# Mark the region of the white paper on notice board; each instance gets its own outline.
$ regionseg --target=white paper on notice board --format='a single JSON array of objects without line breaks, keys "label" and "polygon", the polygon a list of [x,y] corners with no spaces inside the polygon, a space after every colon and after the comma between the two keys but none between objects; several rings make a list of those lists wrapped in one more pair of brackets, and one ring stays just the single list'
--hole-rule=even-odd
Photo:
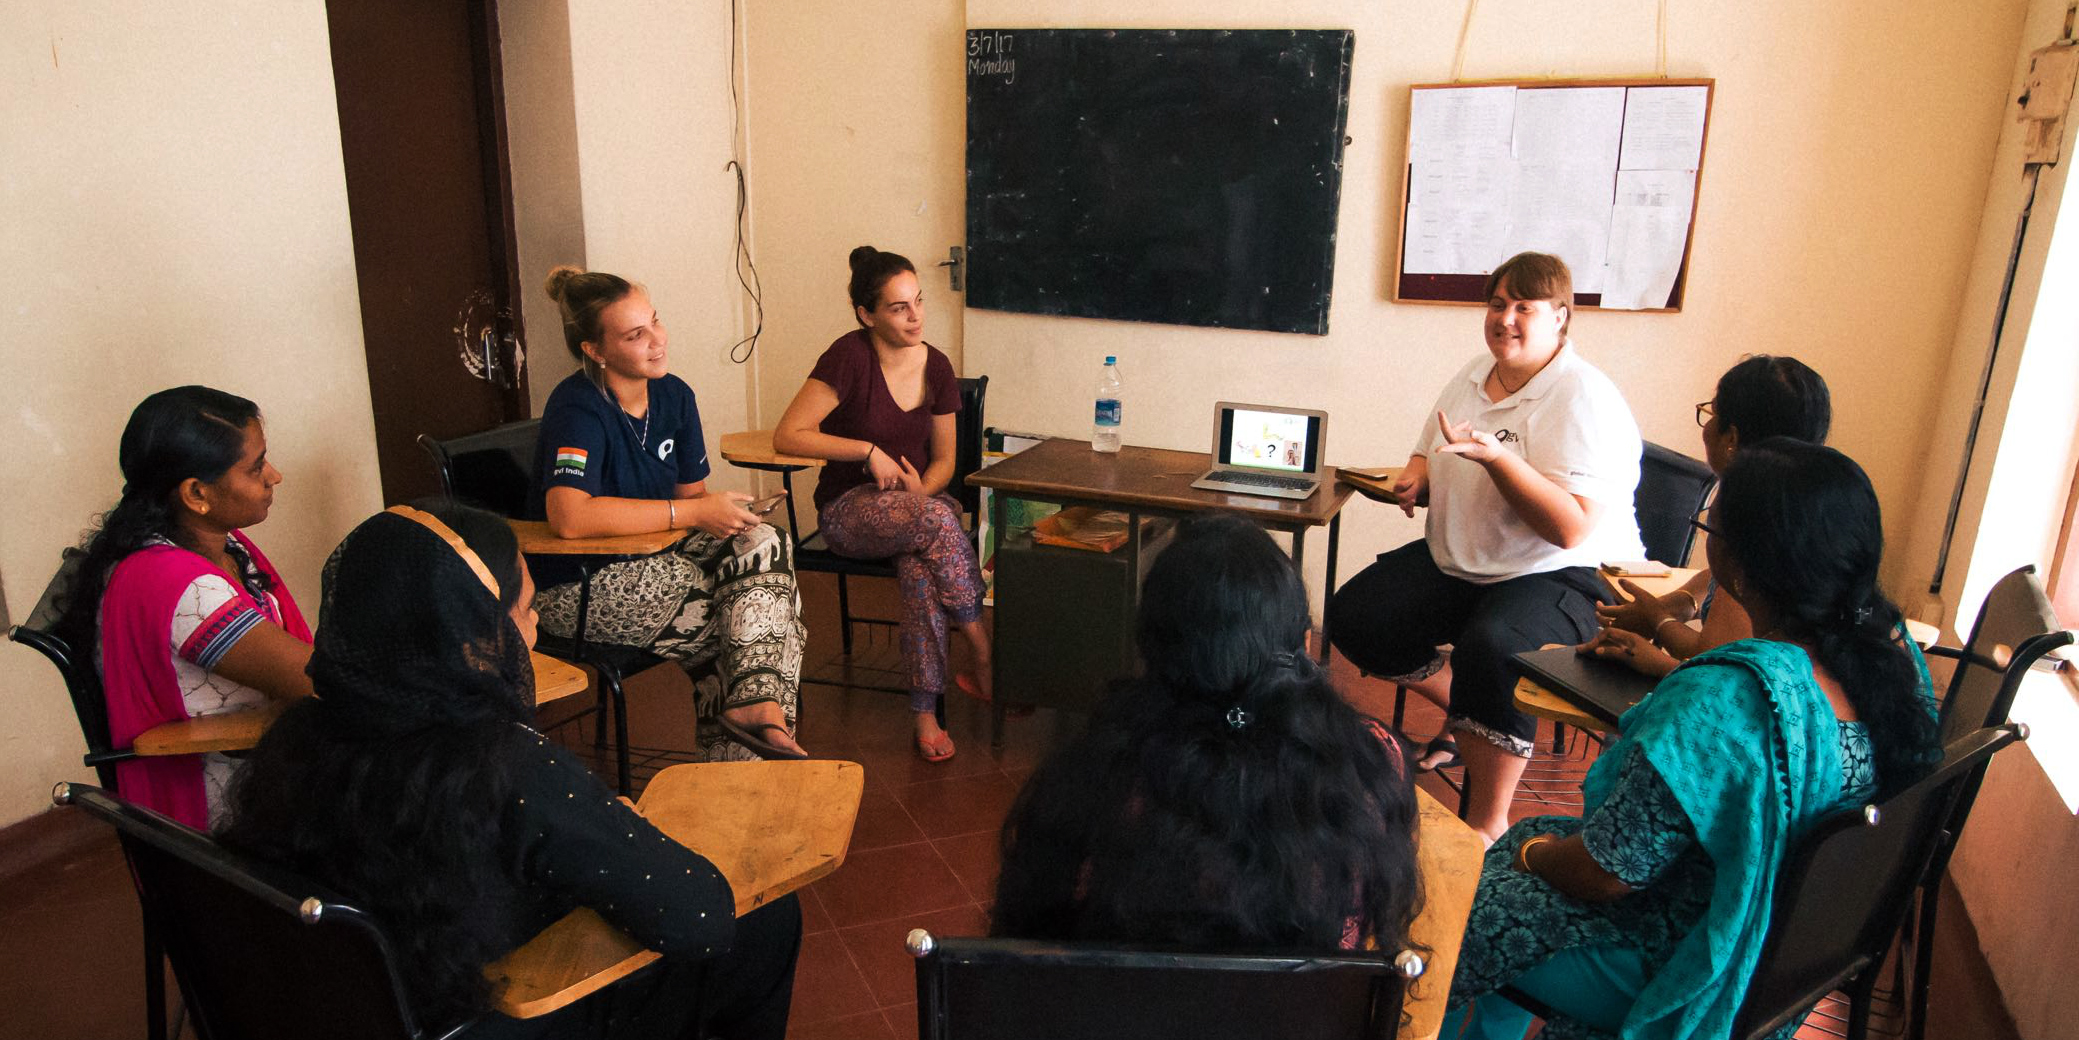
[{"label": "white paper on notice board", "polygon": [[1621,171],[1617,174],[1616,204],[1612,209],[1601,306],[1617,310],[1666,307],[1683,261],[1695,191],[1694,171]]},{"label": "white paper on notice board", "polygon": [[1625,87],[1520,89],[1516,96],[1511,154],[1521,162],[1560,162],[1616,169],[1626,96]]},{"label": "white paper on notice board", "polygon": [[1708,88],[1700,86],[1634,87],[1629,89],[1625,104],[1620,170],[1695,170],[1699,169],[1708,101]]},{"label": "white paper on notice board", "polygon": [[1423,161],[1412,165],[1402,270],[1411,274],[1486,274],[1508,254],[1501,252],[1510,214],[1512,179],[1509,165],[1495,158],[1469,161]]},{"label": "white paper on notice board", "polygon": [[1509,226],[1498,255],[1505,257],[1524,251],[1548,252],[1561,257],[1574,274],[1573,289],[1578,293],[1601,293],[1609,235],[1615,163],[1550,161],[1520,161],[1513,172]]},{"label": "white paper on notice board", "polygon": [[1517,88],[1509,86],[1423,90],[1413,93],[1410,112],[1409,157],[1410,162],[1461,160],[1480,158],[1506,158],[1510,152]]}]

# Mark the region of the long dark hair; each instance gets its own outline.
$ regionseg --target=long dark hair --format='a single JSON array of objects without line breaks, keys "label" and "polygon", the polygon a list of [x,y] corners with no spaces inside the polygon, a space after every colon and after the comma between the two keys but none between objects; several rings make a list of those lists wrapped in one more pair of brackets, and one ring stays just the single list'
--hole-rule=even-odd
[{"label": "long dark hair", "polygon": [[1136,631],[1145,665],[1143,676],[1117,685],[1095,714],[1086,733],[1047,761],[1024,788],[1006,822],[992,929],[999,935],[1038,938],[1086,938],[1210,948],[1335,948],[1352,921],[1390,957],[1404,947],[1421,898],[1414,857],[1415,805],[1412,787],[1395,753],[1338,694],[1303,650],[1309,615],[1303,583],[1293,566],[1258,527],[1232,516],[1189,521],[1148,573]]},{"label": "long dark hair", "polygon": [[1922,677],[1900,633],[1901,613],[1877,585],[1883,542],[1879,504],[1867,476],[1853,460],[1833,449],[1786,436],[1742,447],[1728,467],[1711,513],[1712,533],[1737,567],[1740,600],[1767,608],[1781,637],[1811,648],[1814,658],[1838,680],[1871,737],[1881,793],[1897,791],[1918,778],[1936,747],[1935,721],[1918,695]]},{"label": "long dark hair", "polygon": [[241,459],[246,427],[261,417],[254,402],[205,386],[193,385],[162,390],[146,398],[131,413],[119,443],[118,462],[125,482],[119,499],[84,541],[85,555],[57,627],[82,661],[94,661],[98,639],[98,609],[111,572],[121,560],[159,537],[195,551],[174,510],[173,502],[180,484],[191,478],[212,484]]},{"label": "long dark hair", "polygon": [[481,1009],[490,995],[481,969],[509,945],[504,913],[519,881],[506,834],[514,754],[530,736],[518,724],[532,715],[532,673],[520,633],[506,616],[520,587],[517,543],[504,521],[461,506],[428,508],[480,557],[500,587],[494,599],[463,559],[417,520],[381,513],[354,529],[326,566],[323,611],[310,665],[318,698],[297,703],[269,730],[233,782],[230,821],[219,835],[226,844],[306,873],[376,915],[397,951],[414,1008],[427,1023],[450,1023]]},{"label": "long dark hair", "polygon": [[1795,358],[1762,354],[1746,357],[1720,377],[1712,400],[1719,425],[1736,431],[1743,445],[1781,436],[1823,445],[1830,427],[1830,394],[1826,382],[1813,370]]}]

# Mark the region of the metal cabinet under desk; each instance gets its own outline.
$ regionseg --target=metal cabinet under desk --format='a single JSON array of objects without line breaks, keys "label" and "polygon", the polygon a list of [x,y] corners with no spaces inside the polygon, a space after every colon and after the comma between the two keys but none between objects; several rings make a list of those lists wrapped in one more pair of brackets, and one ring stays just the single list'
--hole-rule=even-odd
[{"label": "metal cabinet under desk", "polygon": [[1026,537],[1001,544],[995,555],[994,662],[996,695],[1008,704],[1023,704],[1081,713],[1092,710],[1108,682],[1133,673],[1138,667],[1133,638],[1134,611],[1140,581],[1174,532],[1174,523],[1158,522],[1143,536],[1137,575],[1131,572],[1126,550],[1104,553],[1034,543]]}]

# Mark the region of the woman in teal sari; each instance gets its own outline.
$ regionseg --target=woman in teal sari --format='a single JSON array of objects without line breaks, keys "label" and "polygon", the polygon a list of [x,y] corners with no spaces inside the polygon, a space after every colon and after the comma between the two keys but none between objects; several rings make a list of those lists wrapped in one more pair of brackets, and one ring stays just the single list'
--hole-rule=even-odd
[{"label": "woman in teal sari", "polygon": [[1876,497],[1860,467],[1836,450],[1776,437],[1742,451],[1726,471],[1718,498],[1700,526],[1720,589],[1747,609],[1757,635],[1699,655],[1682,665],[1621,720],[1621,737],[1595,762],[1584,783],[1584,816],[1530,818],[1516,823],[1487,854],[1453,987],[1443,1037],[1522,1038],[1532,1016],[1494,991],[1510,984],[1559,1012],[1544,1037],[1700,1038],[1724,1036],[1730,1028],[1766,934],[1775,878],[1788,850],[1810,823],[1913,782],[1937,757],[1934,705],[1919,651],[1900,634],[1900,613],[1876,587],[1883,538]]}]

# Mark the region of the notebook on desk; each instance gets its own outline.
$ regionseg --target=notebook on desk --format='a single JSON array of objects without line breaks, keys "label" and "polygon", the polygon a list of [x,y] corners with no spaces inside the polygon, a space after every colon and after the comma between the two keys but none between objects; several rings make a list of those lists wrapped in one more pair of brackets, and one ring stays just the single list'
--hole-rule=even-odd
[{"label": "notebook on desk", "polygon": [[1212,453],[1216,464],[1191,485],[1195,488],[1290,499],[1309,499],[1321,484],[1324,472],[1326,413],[1322,411],[1220,402],[1214,408]]},{"label": "notebook on desk", "polygon": [[1528,678],[1578,705],[1586,713],[1615,726],[1622,715],[1652,691],[1657,680],[1620,663],[1580,655],[1569,645],[1514,654],[1514,658],[1519,668]]}]

